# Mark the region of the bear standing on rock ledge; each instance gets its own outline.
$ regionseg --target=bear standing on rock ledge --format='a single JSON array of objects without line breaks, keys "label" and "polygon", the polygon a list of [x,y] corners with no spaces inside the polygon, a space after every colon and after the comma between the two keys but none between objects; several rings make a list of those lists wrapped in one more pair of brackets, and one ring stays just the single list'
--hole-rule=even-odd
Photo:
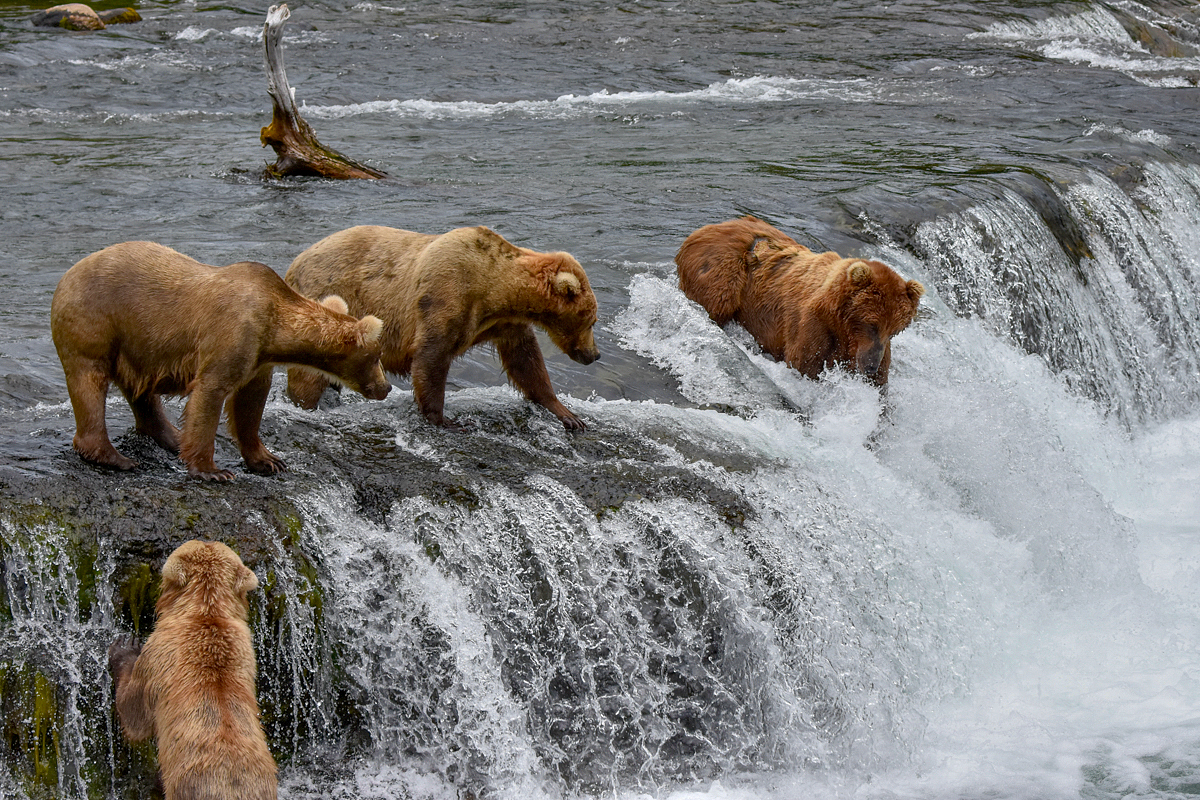
[{"label": "bear standing on rock ledge", "polygon": [[687,237],[676,256],[680,287],[688,298],[702,305],[718,325],[733,320],[741,323],[767,353],[813,379],[835,363],[864,375],[877,385],[886,387],[891,358],[890,339],[910,325],[925,288],[916,280],[906,280],[882,262],[843,258],[834,252],[814,253],[771,225],[749,215],[740,219],[704,226]]},{"label": "bear standing on rock ledge", "polygon": [[[492,342],[511,381],[530,400],[548,409],[570,430],[583,430],[585,424],[556,398],[533,327],[537,325],[574,361],[587,365],[600,357],[591,332],[597,317],[597,303],[581,265],[566,252],[542,253],[513,245],[486,227],[464,227],[437,236],[378,226],[358,226],[332,234],[299,254],[286,273],[285,280],[307,297],[320,298],[333,293],[344,297],[352,314],[376,314],[384,319],[382,363],[386,371],[411,378],[418,407],[428,422],[444,426],[444,394],[451,361],[477,345]],[[315,408],[328,380],[307,370],[289,369],[288,395],[303,408]]]},{"label": "bear standing on rock ledge", "polygon": [[[379,364],[381,321],[371,316],[358,320],[347,315],[344,301],[334,296],[321,305],[294,292],[269,266],[251,261],[220,267],[204,265],[165,246],[149,242],[125,242],[85,257],[66,272],[55,290],[51,307],[51,333],[64,370],[77,428],[72,446],[86,460],[128,471],[137,464],[114,449],[105,424],[105,402],[110,382],[116,383],[133,409],[137,431],[153,438],[163,448],[179,454],[192,476],[221,481],[232,480],[233,473],[214,466],[215,437],[223,404],[231,433],[250,471],[269,475],[286,469],[284,462],[267,450],[258,432],[276,364],[300,364],[323,371],[371,399],[384,399],[391,388]],[[159,395],[188,395],[183,434],[166,417]]]}]

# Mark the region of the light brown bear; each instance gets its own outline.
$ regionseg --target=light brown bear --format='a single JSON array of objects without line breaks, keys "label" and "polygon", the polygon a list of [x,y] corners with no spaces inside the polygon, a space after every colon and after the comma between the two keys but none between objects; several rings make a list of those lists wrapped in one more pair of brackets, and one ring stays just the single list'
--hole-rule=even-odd
[{"label": "light brown bear", "polygon": [[256,576],[229,547],[221,543],[192,540],[175,549],[164,564],[154,630],[142,648],[128,640],[118,640],[109,647],[109,665],[116,684],[116,708],[126,737],[133,742],[155,737],[161,778],[166,800],[274,800],[277,796],[277,770],[261,726],[255,689],[256,663],[249,626],[247,593],[259,586]]},{"label": "light brown bear", "polygon": [[[582,430],[586,425],[557,399],[551,384],[533,326],[544,329],[553,343],[578,363],[589,364],[600,357],[591,331],[597,318],[597,303],[583,268],[566,252],[541,253],[514,245],[486,227],[463,227],[436,236],[380,226],[359,226],[337,232],[311,246],[294,260],[284,279],[305,296],[319,298],[333,293],[344,297],[352,314],[375,314],[384,319],[382,361],[384,370],[402,376],[410,375],[418,407],[428,422],[445,426],[444,399],[448,371],[453,360],[478,344],[493,343],[511,382],[530,400],[548,409],[570,430]],[[328,383],[323,376],[299,369],[289,369],[288,395],[303,408],[314,408]]]},{"label": "light brown bear", "polygon": [[814,253],[771,225],[749,216],[700,228],[687,237],[676,256],[680,287],[686,296],[703,306],[715,322],[722,325],[732,319],[742,324],[767,353],[813,379],[835,363],[862,374],[881,387],[887,385],[891,356],[890,339],[911,323],[925,288],[916,280],[906,280],[882,262],[843,258],[834,252]]},{"label": "light brown bear", "polygon": [[[329,298],[321,305],[298,294],[266,265],[247,261],[220,268],[203,264],[160,244],[128,241],[87,256],[67,271],[56,288],[51,305],[51,334],[62,363],[77,427],[72,445],[84,459],[120,469],[131,469],[137,464],[114,449],[105,425],[105,399],[111,381],[119,387],[133,410],[137,431],[153,438],[162,447],[181,456],[191,475],[225,482],[234,476],[214,464],[214,442],[223,403],[230,432],[251,472],[270,474],[285,470],[284,462],[265,448],[258,434],[275,364],[300,364],[323,371],[369,398],[382,400],[391,389],[379,363],[382,323],[376,317],[351,318],[341,298]],[[182,434],[165,416],[159,395],[188,395]]]}]

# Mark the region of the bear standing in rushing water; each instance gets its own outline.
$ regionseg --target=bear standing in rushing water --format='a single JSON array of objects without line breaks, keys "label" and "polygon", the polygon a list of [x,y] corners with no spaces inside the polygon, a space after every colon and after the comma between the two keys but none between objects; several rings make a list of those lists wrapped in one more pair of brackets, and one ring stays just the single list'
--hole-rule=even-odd
[{"label": "bear standing in rushing water", "polygon": [[[371,399],[384,399],[391,388],[379,364],[381,321],[373,316],[357,320],[347,315],[345,302],[331,296],[321,305],[298,294],[266,265],[247,261],[220,268],[203,264],[164,246],[149,242],[127,242],[106,248],[79,261],[60,279],[51,304],[51,332],[64,372],[77,427],[73,445],[84,459],[120,469],[130,469],[137,464],[114,449],[105,425],[105,399],[111,381],[119,387],[133,410],[137,431],[153,438],[163,448],[180,454],[191,475],[226,482],[233,474],[214,465],[214,440],[224,403],[230,432],[250,470],[270,475],[287,467],[261,443],[259,430],[275,364],[300,364],[323,371]],[[182,434],[166,417],[159,395],[188,395]]]},{"label": "bear standing in rushing water", "polygon": [[764,221],[749,216],[700,228],[686,238],[676,257],[680,286],[686,296],[703,306],[716,323],[723,325],[731,319],[741,323],[767,353],[814,379],[824,369],[837,364],[862,374],[881,387],[887,384],[891,357],[890,338],[910,325],[925,288],[916,280],[906,280],[882,262],[843,258],[834,252],[814,253]]},{"label": "bear standing in rushing water", "polygon": [[277,796],[276,768],[261,726],[255,690],[256,662],[249,626],[247,593],[259,586],[256,576],[229,547],[221,543],[191,540],[171,553],[163,568],[161,593],[157,603],[155,628],[143,647],[120,639],[109,647],[109,664],[116,686],[116,708],[126,737],[133,742],[153,736],[157,746],[161,778],[166,800],[274,800]]},{"label": "bear standing in rushing water", "polygon": [[[411,377],[418,408],[429,422],[445,426],[444,399],[447,376],[452,361],[479,343],[493,343],[511,382],[530,400],[550,410],[568,429],[582,430],[585,424],[556,398],[532,325],[543,328],[553,343],[578,363],[589,364],[600,357],[591,332],[597,317],[597,303],[582,267],[566,252],[543,253],[515,246],[484,226],[461,228],[437,236],[378,226],[358,226],[331,235],[299,254],[286,273],[285,280],[307,297],[343,296],[353,314],[376,314],[384,319],[382,363],[387,372]],[[327,384],[325,377],[305,370],[290,369],[287,393],[304,408],[314,408]]]}]

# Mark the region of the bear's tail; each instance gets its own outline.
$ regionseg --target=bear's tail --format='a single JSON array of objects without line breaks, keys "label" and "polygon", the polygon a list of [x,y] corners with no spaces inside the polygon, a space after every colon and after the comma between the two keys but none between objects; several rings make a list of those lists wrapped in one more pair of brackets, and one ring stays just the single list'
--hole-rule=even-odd
[{"label": "bear's tail", "polygon": [[705,226],[698,229],[686,238],[675,258],[681,289],[687,297],[703,306],[715,322],[723,324],[731,319],[739,312],[750,269],[757,263],[752,252],[757,242],[764,240],[783,246],[797,245],[795,241],[773,226],[752,216]]}]

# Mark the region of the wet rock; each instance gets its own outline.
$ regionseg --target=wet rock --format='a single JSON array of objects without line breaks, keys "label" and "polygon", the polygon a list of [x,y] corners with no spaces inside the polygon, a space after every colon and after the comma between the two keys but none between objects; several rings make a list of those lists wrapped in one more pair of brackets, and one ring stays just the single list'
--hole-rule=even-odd
[{"label": "wet rock", "polygon": [[70,30],[97,30],[104,29],[105,25],[94,10],[86,5],[76,3],[56,6],[34,14],[31,18],[32,24],[39,27],[60,27]]},{"label": "wet rock", "polygon": [[1108,8],[1109,12],[1119,21],[1131,38],[1155,55],[1171,58],[1179,58],[1195,56],[1200,51],[1197,47],[1179,39],[1180,29],[1168,30],[1137,18],[1131,14],[1118,8]]},{"label": "wet rock", "polygon": [[141,20],[140,14],[131,8],[111,9],[99,12],[84,4],[72,3],[52,7],[34,14],[31,18],[32,25],[39,27],[59,27],[70,30],[87,31],[104,29],[108,24],[136,22]]},{"label": "wet rock", "polygon": [[105,25],[122,24],[137,22],[142,20],[140,14],[135,10],[131,8],[116,8],[97,12],[100,19]]}]

